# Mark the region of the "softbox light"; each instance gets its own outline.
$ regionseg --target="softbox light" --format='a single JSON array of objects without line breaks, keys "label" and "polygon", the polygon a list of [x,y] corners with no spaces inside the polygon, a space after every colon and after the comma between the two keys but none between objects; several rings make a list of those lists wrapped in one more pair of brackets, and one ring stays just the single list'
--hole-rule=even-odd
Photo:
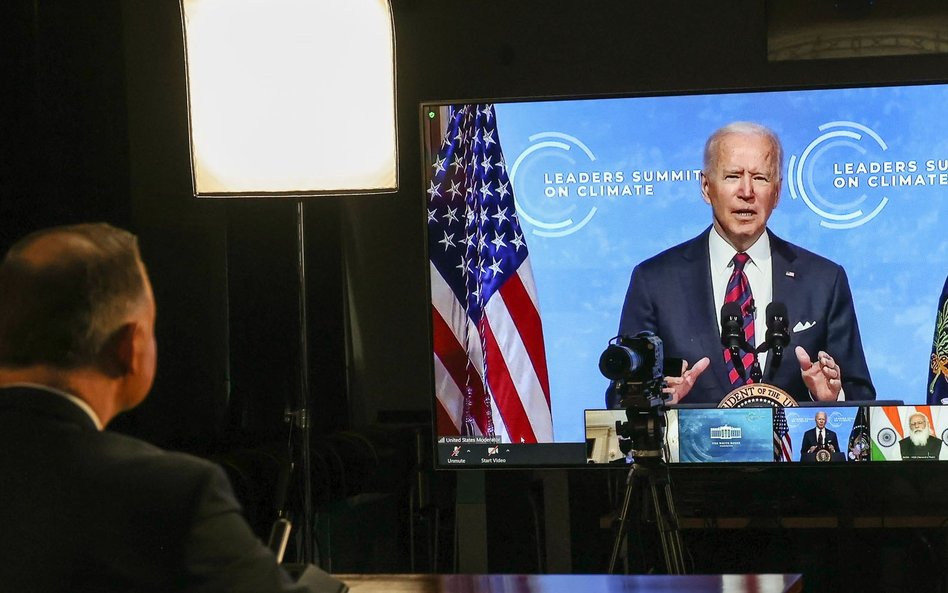
[{"label": "softbox light", "polygon": [[393,19],[389,0],[180,0],[185,42],[193,188],[196,196],[289,196],[389,192],[397,190],[397,172]]}]

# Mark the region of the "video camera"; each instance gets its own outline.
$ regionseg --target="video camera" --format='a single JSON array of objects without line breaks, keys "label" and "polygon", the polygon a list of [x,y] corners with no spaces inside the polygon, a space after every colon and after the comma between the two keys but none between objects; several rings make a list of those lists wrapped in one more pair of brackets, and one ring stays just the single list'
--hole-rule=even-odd
[{"label": "video camera", "polygon": [[[626,529],[636,475],[646,478],[667,568],[670,574],[683,574],[684,560],[665,453],[666,420],[665,407],[667,396],[663,392],[666,370],[662,339],[650,332],[641,332],[631,337],[621,336],[612,339],[600,358],[599,368],[603,375],[611,381],[606,400],[613,400],[626,410],[627,422],[617,421],[616,428],[620,449],[625,455],[630,468],[620,515],[620,521],[610,560],[609,571],[613,573]],[[668,360],[673,372],[679,372],[683,365],[682,360]]]},{"label": "video camera", "polygon": [[599,367],[602,374],[607,378],[613,381],[613,385],[620,391],[619,395],[623,399],[627,396],[639,396],[651,399],[662,399],[661,387],[664,380],[663,368],[664,360],[662,339],[650,332],[641,332],[633,336],[618,336],[612,339],[600,358]]},{"label": "video camera", "polygon": [[661,458],[664,450],[666,421],[664,412],[665,396],[662,391],[664,380],[664,357],[662,339],[650,332],[640,332],[634,336],[618,336],[612,339],[600,358],[599,367],[602,374],[611,381],[607,394],[607,402],[610,408],[622,407],[626,410],[627,422],[616,421],[620,449],[626,454],[631,450],[636,458],[646,457]]}]

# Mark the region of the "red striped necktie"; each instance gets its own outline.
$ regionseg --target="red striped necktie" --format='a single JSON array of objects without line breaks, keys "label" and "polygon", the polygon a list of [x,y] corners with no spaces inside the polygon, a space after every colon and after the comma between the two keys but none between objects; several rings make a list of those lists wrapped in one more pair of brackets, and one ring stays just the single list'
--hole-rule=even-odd
[{"label": "red striped necktie", "polygon": [[[744,338],[751,347],[755,346],[753,294],[743,267],[751,258],[744,252],[739,252],[732,258],[733,270],[727,285],[724,303],[738,303],[743,317]],[[753,352],[742,352],[742,362],[748,378],[744,379],[737,370],[731,358],[730,350],[724,348],[724,358],[728,373],[728,377],[733,388],[752,382],[749,372],[754,361]]]}]

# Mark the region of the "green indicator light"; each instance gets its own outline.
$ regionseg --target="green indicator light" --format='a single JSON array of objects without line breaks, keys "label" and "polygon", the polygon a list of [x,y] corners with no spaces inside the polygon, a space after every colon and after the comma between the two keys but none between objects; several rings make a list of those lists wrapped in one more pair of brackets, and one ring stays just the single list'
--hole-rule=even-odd
[{"label": "green indicator light", "polygon": [[429,119],[434,119],[436,115],[437,114],[433,111],[429,111],[428,114]]}]

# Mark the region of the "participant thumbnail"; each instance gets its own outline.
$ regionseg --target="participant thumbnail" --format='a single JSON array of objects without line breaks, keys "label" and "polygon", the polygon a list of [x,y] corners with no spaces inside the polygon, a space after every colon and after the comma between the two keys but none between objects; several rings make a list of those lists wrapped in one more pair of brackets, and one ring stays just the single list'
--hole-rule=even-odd
[{"label": "participant thumbnail", "polygon": [[870,422],[871,454],[872,460],[889,461],[912,460],[924,460],[935,461],[948,459],[948,447],[945,443],[948,438],[948,413],[944,413],[944,406],[903,406],[873,407]]},{"label": "participant thumbnail", "polygon": [[781,434],[780,428],[775,425],[775,438],[781,443],[781,456],[777,461],[812,462],[832,462],[869,461],[868,420],[868,407],[850,406],[782,408],[786,419],[785,434]]},{"label": "participant thumbnail", "polygon": [[773,408],[681,408],[668,411],[668,435],[669,457],[671,462],[682,463],[774,462]]}]

